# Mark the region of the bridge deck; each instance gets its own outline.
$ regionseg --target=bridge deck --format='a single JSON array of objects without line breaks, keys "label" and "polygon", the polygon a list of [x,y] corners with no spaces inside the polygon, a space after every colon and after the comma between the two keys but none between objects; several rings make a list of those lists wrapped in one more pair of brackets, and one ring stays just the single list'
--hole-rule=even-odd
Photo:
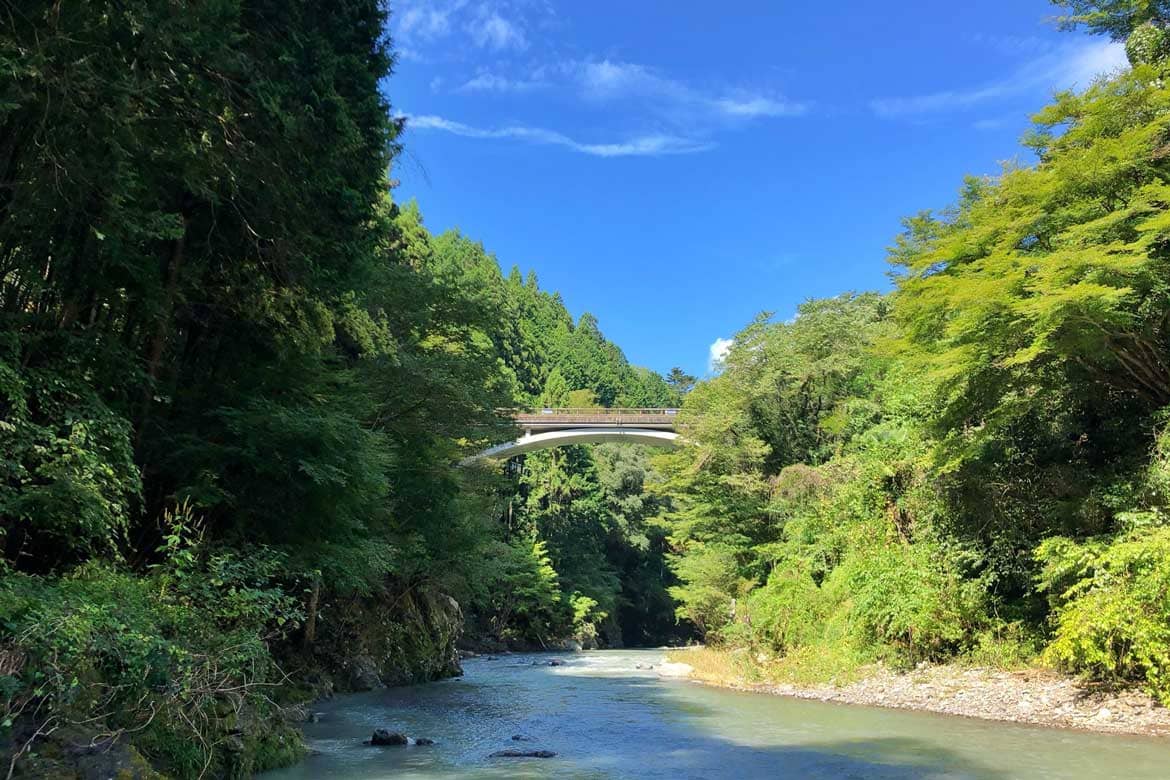
[{"label": "bridge deck", "polygon": [[674,429],[678,410],[669,408],[546,408],[535,410],[511,410],[510,414],[521,429],[545,429],[579,427],[630,427],[664,429]]}]

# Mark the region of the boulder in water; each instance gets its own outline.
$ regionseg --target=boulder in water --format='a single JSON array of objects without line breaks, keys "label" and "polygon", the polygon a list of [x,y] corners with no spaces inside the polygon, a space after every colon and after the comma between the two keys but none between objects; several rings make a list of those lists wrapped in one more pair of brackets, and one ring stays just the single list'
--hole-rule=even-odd
[{"label": "boulder in water", "polygon": [[393,732],[386,729],[376,729],[368,743],[375,746],[400,746],[409,744],[409,739],[406,735],[399,732]]},{"label": "boulder in water", "polygon": [[434,745],[436,743],[433,739],[422,737],[423,738],[418,738],[413,741],[415,745],[422,746],[430,745]]}]

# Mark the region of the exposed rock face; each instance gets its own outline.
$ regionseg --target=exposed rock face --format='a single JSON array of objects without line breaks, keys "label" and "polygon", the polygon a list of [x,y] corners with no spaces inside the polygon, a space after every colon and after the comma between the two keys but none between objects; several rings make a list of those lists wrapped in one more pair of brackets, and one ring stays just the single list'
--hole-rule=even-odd
[{"label": "exposed rock face", "polygon": [[358,691],[366,691],[383,686],[378,667],[373,658],[367,655],[360,655],[353,659],[348,667],[348,685],[351,690]]},{"label": "exposed rock face", "polygon": [[310,649],[314,683],[321,693],[329,691],[364,691],[380,687],[418,683],[462,674],[456,643],[463,629],[463,616],[459,604],[450,596],[421,589],[391,590],[375,597],[336,599],[325,605],[331,618],[327,623],[319,624],[316,637]]},{"label": "exposed rock face", "polygon": [[456,646],[464,630],[464,617],[461,607],[453,597],[445,594],[438,594],[431,603],[431,613],[434,626],[438,631],[441,651],[436,676],[441,677],[461,676],[463,672],[458,651]]}]

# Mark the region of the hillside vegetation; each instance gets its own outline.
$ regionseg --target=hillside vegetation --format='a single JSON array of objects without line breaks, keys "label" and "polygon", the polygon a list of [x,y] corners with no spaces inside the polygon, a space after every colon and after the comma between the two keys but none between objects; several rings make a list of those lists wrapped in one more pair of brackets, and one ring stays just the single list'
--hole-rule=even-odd
[{"label": "hillside vegetation", "polygon": [[[665,377],[631,364],[590,314],[572,317],[562,300],[458,231],[431,234],[417,204],[395,201],[393,173],[402,127],[385,95],[394,61],[380,1],[219,0],[178,6],[141,0],[66,0],[13,10],[0,27],[0,417],[0,743],[15,776],[70,776],[73,745],[116,746],[131,777],[242,777],[300,756],[297,704],[317,694],[457,674],[456,641],[499,647],[708,641],[831,677],[879,660],[898,666],[956,658],[1001,665],[1042,662],[1099,680],[1143,686],[1170,704],[1170,7],[1142,0],[1058,0],[1069,23],[1126,40],[1133,67],[1044,107],[1025,143],[1037,161],[964,183],[955,206],[911,217],[890,251],[894,290],[807,301],[788,323],[762,315],[738,334],[720,374],[697,383],[678,368]],[[686,446],[664,455],[614,445],[547,450],[497,466],[457,468],[463,457],[516,435],[503,409],[521,406],[678,406]]]},{"label": "hillside vegetation", "polygon": [[1063,93],[1039,113],[1025,142],[1039,162],[1006,167],[999,176],[967,179],[955,206],[911,217],[889,253],[895,290],[806,302],[789,323],[761,317],[738,334],[721,374],[688,394],[681,419],[692,446],[657,461],[670,507],[660,518],[670,531],[680,616],[696,625],[708,642],[748,648],[829,677],[880,659],[898,665],[959,658],[1005,665],[1037,660],[1100,680],[1139,683],[1170,704],[1170,214],[1170,89],[1166,88],[1167,16],[1162,4],[1067,2],[1076,15],[1068,20],[1127,39],[1132,69],[1101,80],[1082,93]]}]

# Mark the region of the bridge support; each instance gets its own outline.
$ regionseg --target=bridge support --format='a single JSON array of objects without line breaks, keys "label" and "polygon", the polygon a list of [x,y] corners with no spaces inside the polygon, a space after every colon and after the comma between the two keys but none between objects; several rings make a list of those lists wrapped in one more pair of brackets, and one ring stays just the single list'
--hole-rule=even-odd
[{"label": "bridge support", "polygon": [[659,447],[678,447],[678,434],[672,431],[635,428],[631,427],[592,427],[585,428],[556,430],[536,433],[530,430],[516,440],[497,445],[464,460],[463,465],[483,459],[503,459],[537,450],[568,445],[613,442],[621,442]]}]

